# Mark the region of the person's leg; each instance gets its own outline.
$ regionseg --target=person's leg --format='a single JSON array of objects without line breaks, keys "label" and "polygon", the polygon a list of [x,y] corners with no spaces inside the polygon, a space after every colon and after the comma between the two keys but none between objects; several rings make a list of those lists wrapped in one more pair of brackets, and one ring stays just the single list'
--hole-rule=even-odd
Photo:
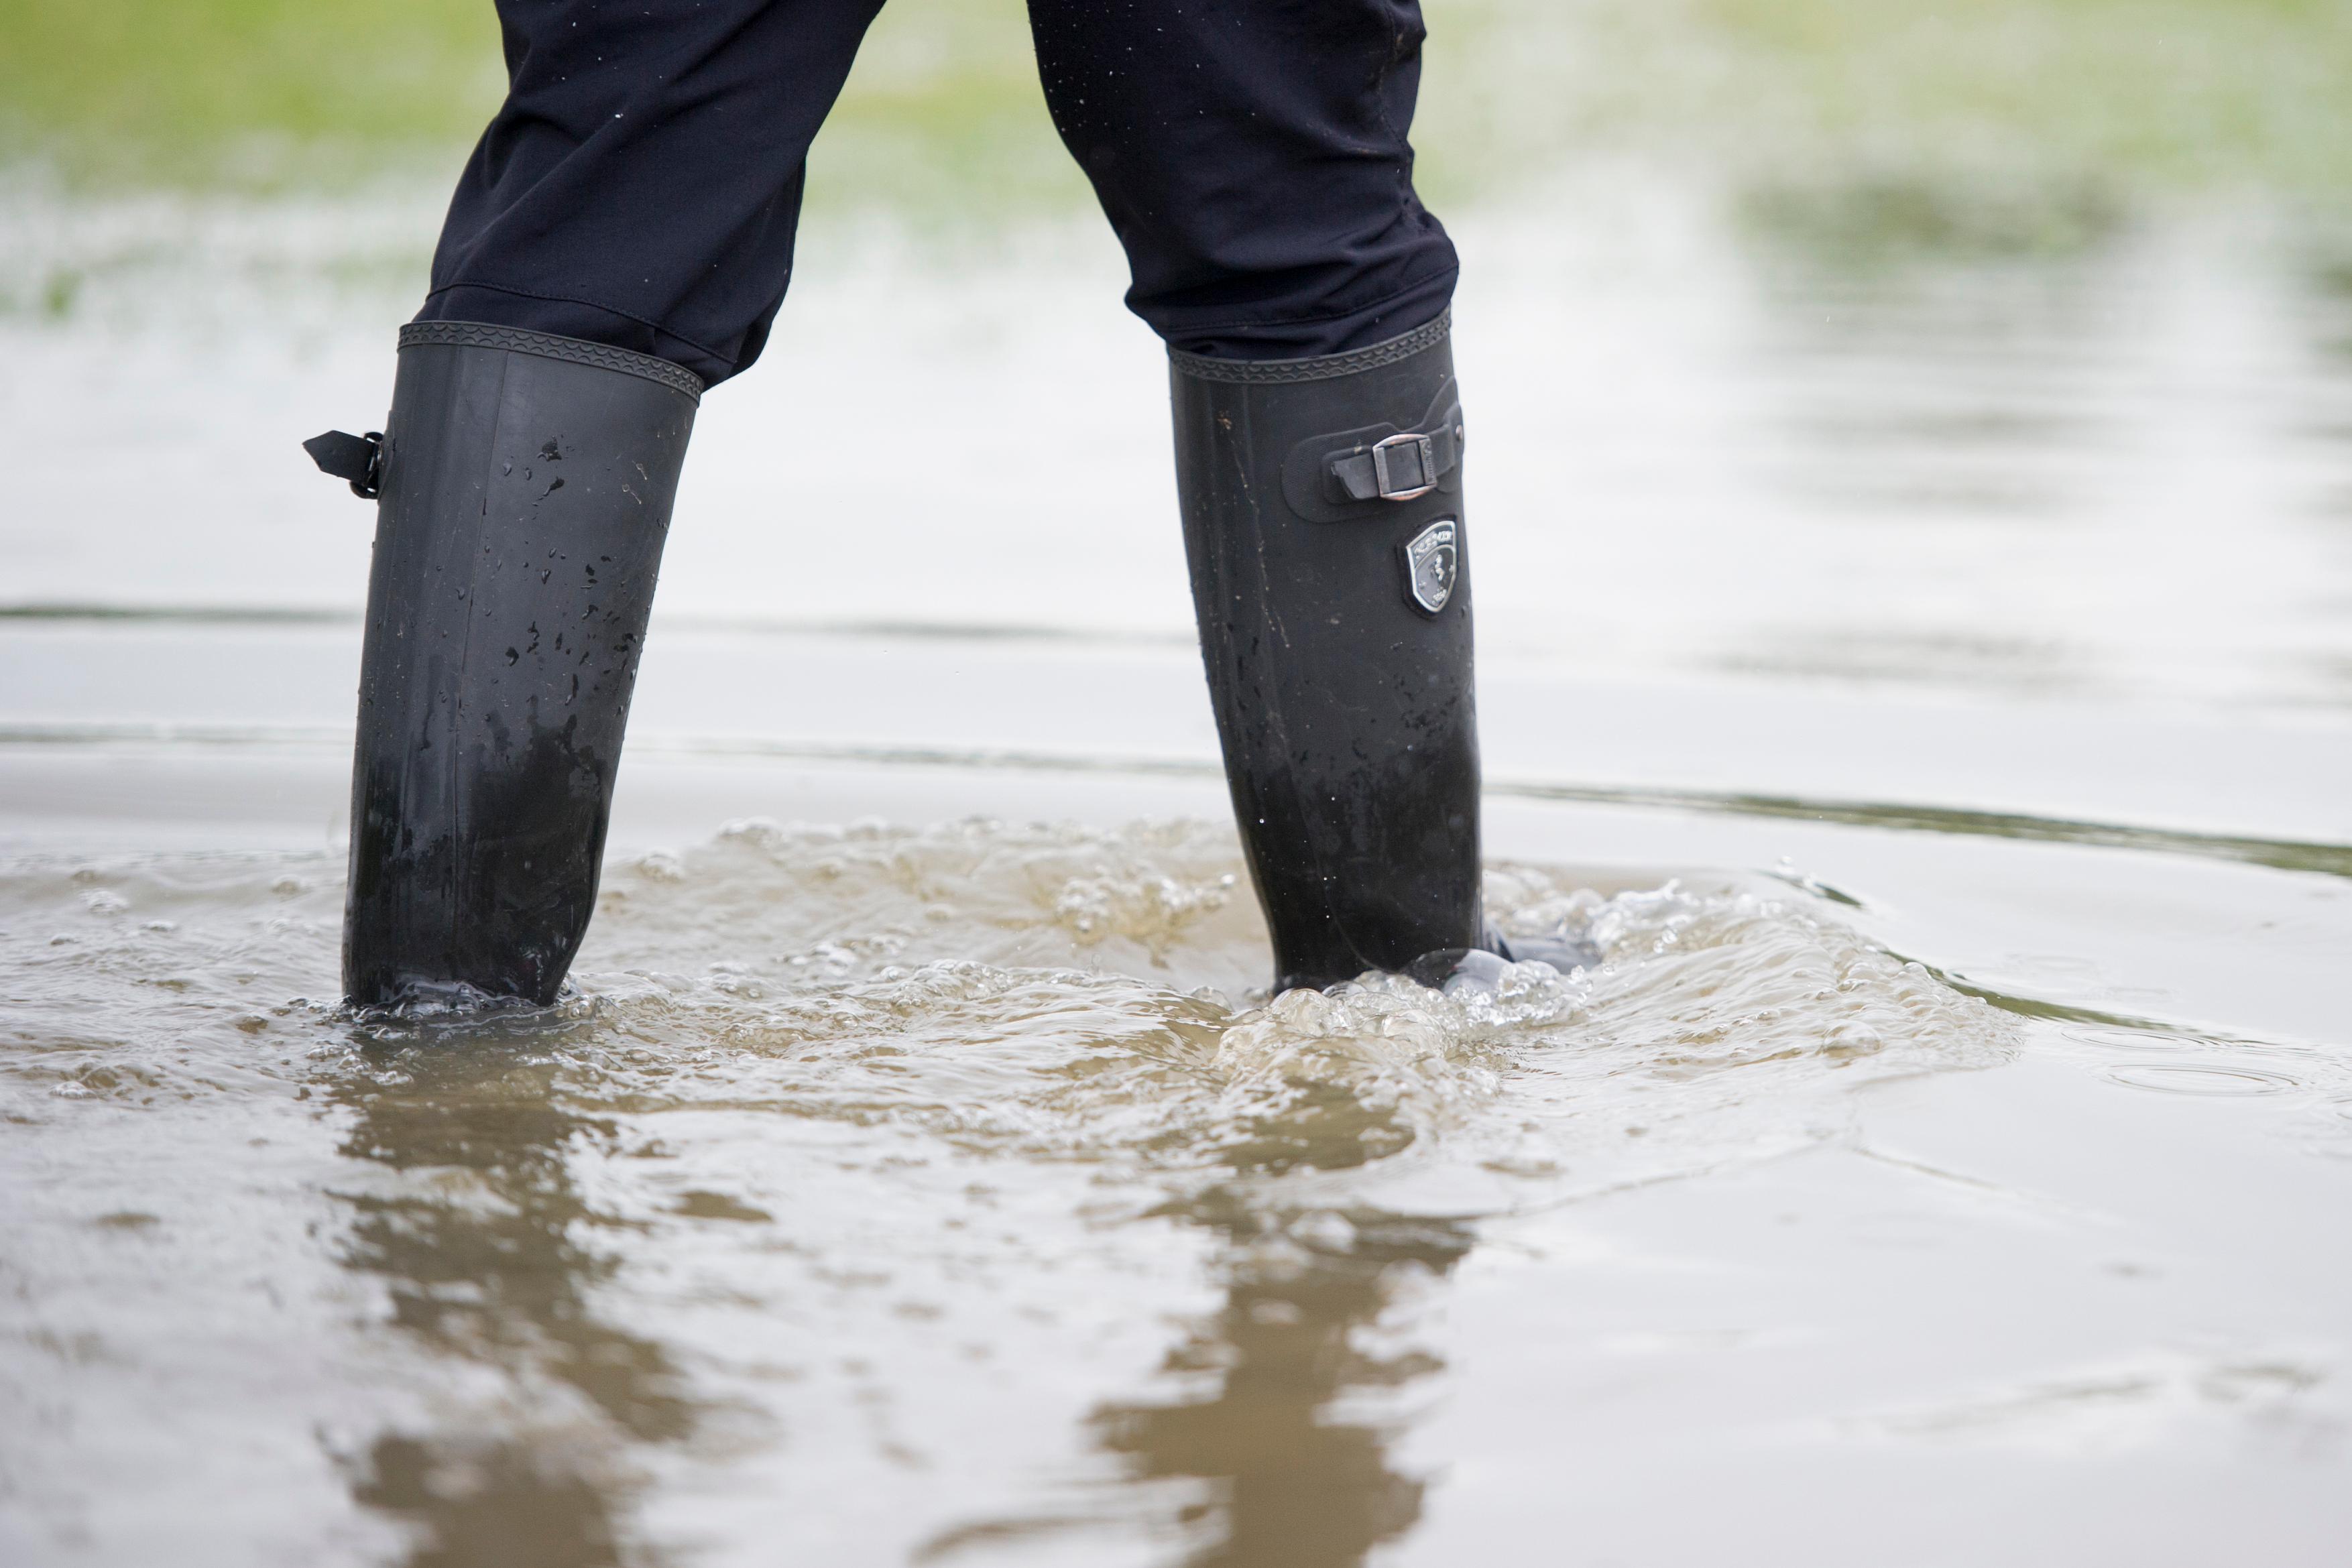
[{"label": "person's leg", "polygon": [[351,436],[310,443],[321,465],[381,496],[362,670],[344,951],[344,994],[354,1005],[554,999],[590,921],[627,711],[674,494],[700,391],[754,360],[787,284],[804,155],[880,0],[499,0],[512,91],[475,152],[450,210],[424,310],[402,333],[393,412],[376,449]]},{"label": "person's leg", "polygon": [[1451,243],[1414,194],[1409,141],[1423,28],[1412,0],[1203,0],[1157,7],[1100,6],[1088,0],[1030,0],[1043,77],[1057,129],[1093,182],[1132,265],[1130,305],[1171,346],[1179,489],[1200,637],[1239,826],[1275,947],[1277,986],[1325,986],[1374,968],[1443,977],[1466,951],[1501,946],[1484,925],[1480,902],[1479,780],[1461,465],[1465,431],[1452,370],[1446,316],[1457,267]]},{"label": "person's leg", "polygon": [[475,320],[576,338],[670,360],[714,385],[756,360],[789,279],[806,150],[839,92],[878,0],[498,0],[511,89],[460,177],[434,260],[430,295],[417,320]]},{"label": "person's leg", "polygon": [[1062,138],[1090,180],[1131,262],[1129,304],[1174,350],[1222,360],[1288,360],[1340,353],[1399,337],[1441,316],[1449,302],[1458,265],[1450,240],[1414,193],[1410,141],[1424,32],[1416,0],[1188,0],[1155,5],[1106,5],[1091,0],[1029,0],[1048,110]]}]

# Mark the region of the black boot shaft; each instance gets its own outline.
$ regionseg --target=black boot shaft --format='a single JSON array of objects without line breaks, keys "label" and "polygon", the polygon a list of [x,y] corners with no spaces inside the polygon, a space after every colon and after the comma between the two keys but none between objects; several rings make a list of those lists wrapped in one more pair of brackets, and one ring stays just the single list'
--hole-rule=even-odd
[{"label": "black boot shaft", "polygon": [[1180,497],[1203,655],[1241,833],[1275,944],[1278,985],[1327,985],[1370,969],[1401,970],[1429,951],[1479,945],[1479,774],[1473,689],[1473,644],[1459,461],[1464,436],[1444,320],[1383,347],[1321,360],[1240,363],[1175,355],[1172,371]]},{"label": "black boot shaft", "polygon": [[348,998],[364,1006],[472,991],[545,1004],[554,998],[592,915],[626,716],[699,382],[662,361],[569,340],[460,323],[425,323],[404,329],[394,408],[384,443],[378,528],[371,578],[353,789],[344,979]]}]

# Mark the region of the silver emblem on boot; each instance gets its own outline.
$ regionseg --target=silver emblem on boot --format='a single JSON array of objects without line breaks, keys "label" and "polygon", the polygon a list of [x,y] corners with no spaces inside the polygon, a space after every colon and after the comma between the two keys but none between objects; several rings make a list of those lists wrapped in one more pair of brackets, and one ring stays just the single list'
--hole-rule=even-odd
[{"label": "silver emblem on boot", "polygon": [[1427,614],[1435,615],[1444,608],[1454,590],[1458,571],[1457,520],[1449,518],[1433,522],[1402,548],[1409,595],[1413,602]]}]

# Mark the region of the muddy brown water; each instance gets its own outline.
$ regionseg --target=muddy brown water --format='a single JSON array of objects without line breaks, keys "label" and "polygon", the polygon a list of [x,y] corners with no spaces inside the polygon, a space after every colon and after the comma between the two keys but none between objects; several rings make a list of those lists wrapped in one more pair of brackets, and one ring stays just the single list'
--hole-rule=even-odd
[{"label": "muddy brown water", "polygon": [[[5,1115],[9,1528],[25,1559],[394,1560],[415,1563],[824,1560],[1352,1563],[1411,1550],[1468,1458],[1416,1450],[1447,1404],[1518,1393],[1488,1437],[1572,1467],[1610,1444],[1612,1385],[1670,1362],[1716,1363],[1729,1384],[1650,1394],[1651,1409],[1784,1448],[1934,1448],[1983,1430],[2096,1466],[2110,1440],[2074,1432],[2084,1401],[2120,1408],[2123,1452],[2173,1458],[2249,1418],[2327,1472],[2341,1463],[2334,1349],[2314,1342],[2118,1346],[2180,1364],[2110,1372],[2083,1397],[1960,1386],[1958,1411],[1819,1389],[1814,1424],[1739,1406],[1738,1364],[1821,1336],[1900,1271],[1953,1249],[1955,1222],[2108,1250],[2196,1245],[1983,1176],[1863,1130],[1872,1105],[2094,1049],[2010,998],[1972,996],[1850,925],[1851,903],[1769,879],[1612,877],[1498,862],[1489,891],[1507,925],[1587,932],[1606,962],[1570,977],[1523,966],[1496,994],[1452,997],[1380,978],[1328,995],[1253,996],[1264,943],[1227,831],[1193,824],[813,828],[744,821],[698,847],[615,862],[572,1001],[543,1014],[367,1020],[332,1005],[339,868],[316,852],[16,857],[0,873]],[[2122,1021],[2132,1046],[2101,1092],[2126,1106],[2223,1105],[2258,1083],[2289,1090],[2283,1116],[2211,1168],[2226,1186],[2289,1129],[2323,1156],[2331,1066],[2217,1044]],[[1852,1234],[1809,1264],[1797,1311],[1742,1258],[1693,1234],[1831,1150],[1935,1191],[1824,1218]],[[1949,1323],[1864,1319],[1843,1354],[1882,1361],[1880,1397],[1917,1380]],[[1710,1196],[1633,1249],[1561,1219],[1679,1189]],[[1587,1321],[1560,1269],[1650,1297],[1646,1328]],[[1465,1341],[1450,1313],[1500,1289],[1528,1343]],[[1943,1137],[1994,1158],[2002,1136],[1937,1112]],[[2144,1160],[2152,1126],[2105,1132],[2093,1117],[2081,1136]],[[1787,1194],[1761,1230],[1791,1232],[1816,1206]],[[2077,1327],[2100,1309],[2077,1288],[2045,1306]]]}]

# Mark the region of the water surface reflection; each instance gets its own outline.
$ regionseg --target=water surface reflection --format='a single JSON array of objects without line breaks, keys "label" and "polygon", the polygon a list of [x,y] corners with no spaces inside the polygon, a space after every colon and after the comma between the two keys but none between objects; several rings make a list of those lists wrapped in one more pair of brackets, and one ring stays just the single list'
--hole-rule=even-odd
[{"label": "water surface reflection", "polygon": [[341,1152],[399,1175],[382,1190],[346,1194],[354,1214],[341,1261],[387,1284],[393,1327],[452,1370],[451,1384],[472,1390],[466,1366],[491,1375],[488,1393],[433,1428],[384,1430],[353,1465],[353,1500],[415,1527],[409,1568],[568,1568],[627,1562],[625,1517],[637,1487],[625,1456],[627,1444],[673,1444],[693,1432],[698,1412],[665,1346],[601,1321],[591,1298],[621,1265],[616,1255],[593,1244],[596,1232],[623,1227],[588,1204],[569,1170],[572,1148],[617,1140],[614,1124],[562,1108],[554,1066],[496,1038],[437,1040],[423,1048],[373,1055],[374,1073],[342,1079],[333,1098],[357,1115]]},{"label": "water surface reflection", "polygon": [[[1170,1353],[1165,1372],[1198,1385],[1194,1396],[1170,1402],[1107,1404],[1092,1419],[1104,1448],[1121,1457],[1139,1481],[1205,1481],[1210,1503],[1197,1511],[1208,1542],[1185,1559],[1199,1568],[1346,1568],[1408,1531],[1420,1520],[1425,1482],[1395,1468],[1389,1448],[1401,1417],[1372,1406],[1381,1396],[1443,1370],[1443,1361],[1412,1345],[1383,1353],[1364,1343],[1401,1293],[1449,1272],[1475,1242],[1466,1225],[1376,1212],[1284,1222],[1219,1197],[1204,1204],[1200,1218],[1225,1238],[1225,1302]],[[1344,1407],[1363,1399],[1360,1414]]]}]

